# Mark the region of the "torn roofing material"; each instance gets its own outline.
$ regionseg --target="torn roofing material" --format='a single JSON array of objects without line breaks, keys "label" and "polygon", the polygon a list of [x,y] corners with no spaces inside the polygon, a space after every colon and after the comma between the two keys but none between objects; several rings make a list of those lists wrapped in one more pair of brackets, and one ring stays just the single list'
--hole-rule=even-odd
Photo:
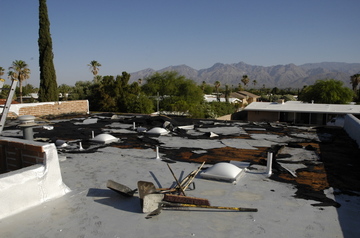
[{"label": "torn roofing material", "polygon": [[[117,119],[123,129],[120,133],[111,133],[114,137],[121,138],[120,142],[100,147],[95,151],[74,154],[61,151],[61,156],[66,157],[60,164],[65,184],[71,188],[72,192],[61,199],[46,204],[40,208],[0,222],[0,235],[6,237],[27,237],[30,231],[32,236],[65,237],[182,237],[186,236],[225,237],[241,234],[245,237],[257,237],[261,236],[276,237],[356,237],[360,235],[357,225],[360,221],[357,214],[360,209],[359,197],[355,191],[360,191],[358,174],[359,162],[356,158],[359,152],[343,130],[331,128],[302,128],[290,127],[285,124],[273,125],[265,123],[254,123],[235,124],[246,129],[247,134],[226,135],[220,133],[218,137],[209,138],[197,128],[223,128],[235,126],[231,123],[179,119],[178,125],[195,124],[194,128],[186,132],[173,130],[167,136],[149,137],[142,133],[135,133],[131,126],[135,119],[137,125],[148,129],[156,126],[137,116],[133,119],[129,116],[123,119]],[[177,178],[183,178],[185,171],[191,171],[197,168],[201,162],[206,161],[207,167],[220,162],[237,161],[244,162],[249,169],[236,185],[204,179],[195,178],[196,190],[185,191],[194,197],[209,198],[213,204],[225,204],[231,206],[258,207],[260,212],[252,214],[215,212],[211,213],[196,211],[190,215],[188,211],[165,212],[150,221],[145,219],[140,207],[138,197],[126,198],[106,188],[106,182],[110,179],[135,188],[137,180],[153,181],[159,189],[173,186],[172,179],[163,160],[154,160],[156,144],[160,147],[161,157],[178,161],[172,167]],[[74,120],[56,123],[52,131],[36,129],[35,138],[49,138],[56,137],[64,141],[82,139],[84,143],[91,138],[91,131],[100,134],[114,121],[105,117],[100,118],[96,124],[82,124],[74,125]],[[264,176],[266,165],[266,153],[270,150],[274,151],[273,174],[268,178]],[[311,136],[296,136],[304,133],[315,134],[327,133],[333,135],[331,140],[323,141]],[[252,149],[234,145],[251,142]],[[296,171],[296,178],[283,168],[283,163],[288,169]],[[302,151],[312,152],[302,157]],[[247,130],[252,128],[263,128],[260,130]],[[284,140],[290,138],[291,142]],[[341,207],[335,208],[339,203]]]}]

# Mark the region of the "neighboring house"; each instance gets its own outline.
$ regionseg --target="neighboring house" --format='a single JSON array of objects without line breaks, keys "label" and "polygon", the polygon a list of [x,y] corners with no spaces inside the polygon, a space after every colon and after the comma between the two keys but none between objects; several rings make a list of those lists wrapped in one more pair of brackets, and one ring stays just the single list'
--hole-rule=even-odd
[{"label": "neighboring house", "polygon": [[[246,91],[236,91],[238,92],[234,92],[230,93],[229,100],[230,103],[242,103],[243,107],[244,106],[256,101],[258,100],[256,99],[261,97]],[[205,95],[205,100],[208,102],[217,101],[216,95]],[[225,102],[226,100],[224,95],[221,95],[220,100],[221,102]]]},{"label": "neighboring house", "polygon": [[274,102],[254,102],[250,104],[243,110],[247,112],[247,120],[257,122],[261,121],[272,122],[285,122],[299,124],[304,124],[325,125],[334,118],[338,116],[342,116],[347,114],[351,114],[357,117],[360,117],[360,105],[342,104],[322,104],[304,103],[297,101],[289,101],[285,103],[283,101],[278,103]]},{"label": "neighboring house", "polygon": [[239,99],[242,103],[243,108],[244,107],[249,104],[258,100],[256,99],[261,97],[254,94],[250,93],[246,91],[238,91],[236,92],[232,92],[230,95],[230,97]]},{"label": "neighboring house", "polygon": [[[217,99],[216,95],[204,95],[204,100],[207,102],[212,102],[217,101]],[[229,99],[229,103],[240,103],[243,102],[239,99],[235,97],[233,97],[230,95]],[[226,102],[226,100],[223,94],[220,98],[220,102]]]},{"label": "neighboring house", "polygon": [[[244,99],[245,99],[247,104],[249,104],[253,102],[257,102],[257,99],[261,97],[259,96],[258,96],[249,92],[245,91],[240,91],[236,92],[236,93],[241,96],[237,98]],[[245,103],[244,100],[243,103]]]}]

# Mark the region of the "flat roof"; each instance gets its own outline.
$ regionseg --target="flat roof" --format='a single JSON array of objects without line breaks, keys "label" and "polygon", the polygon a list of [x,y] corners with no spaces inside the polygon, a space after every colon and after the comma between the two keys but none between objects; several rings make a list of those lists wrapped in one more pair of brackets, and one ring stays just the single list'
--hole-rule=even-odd
[{"label": "flat roof", "polygon": [[252,102],[243,110],[248,111],[262,111],[283,112],[293,112],[318,113],[341,114],[360,114],[360,105],[342,104],[328,104],[304,103],[296,101],[288,101],[284,103],[270,102]]},{"label": "flat roof", "polygon": [[[99,116],[96,123],[90,124],[81,118],[69,121],[52,121],[55,130],[35,131],[35,137],[44,138],[56,135],[58,139],[73,140],[80,137],[89,138],[93,129],[97,135],[101,131],[120,138],[119,142],[87,152],[80,153],[59,151],[60,164],[63,181],[72,191],[64,196],[47,202],[16,215],[0,220],[0,236],[9,238],[32,237],[193,237],[282,237],[360,237],[360,215],[360,198],[356,191],[352,193],[343,192],[332,185],[338,185],[343,181],[346,186],[351,181],[351,187],[360,186],[356,180],[344,180],[334,181],[330,178],[330,172],[324,170],[323,163],[327,150],[322,151],[324,158],[320,161],[315,151],[305,148],[310,142],[326,140],[330,134],[314,130],[310,127],[288,127],[278,124],[270,127],[267,123],[260,124],[203,120],[197,122],[195,128],[158,137],[149,137],[139,134],[133,130],[133,121],[139,126],[146,127],[157,126],[147,117],[148,124],[142,124],[145,120],[135,117],[128,120],[112,120],[108,117]],[[127,198],[105,187],[108,179],[135,189],[139,180],[152,182],[157,188],[174,186],[175,181],[166,164],[170,160],[175,160],[170,165],[175,175],[179,180],[198,167],[203,160],[207,161],[204,167],[208,168],[216,161],[237,160],[251,163],[249,167],[236,184],[212,180],[202,179],[199,174],[194,180],[196,189],[185,191],[188,196],[208,199],[213,206],[222,206],[258,208],[258,212],[238,212],[223,210],[185,209],[164,210],[157,216],[147,220],[140,206],[140,202],[137,192],[133,197]],[[287,147],[277,159],[278,163],[288,170],[293,171],[296,177],[274,165],[273,174],[270,178],[266,173],[266,151],[273,146],[284,145],[289,143],[297,144],[304,147]],[[348,176],[351,171],[358,172],[355,158],[348,154],[349,160],[344,161],[341,157],[341,165],[336,167],[337,172],[344,166],[351,169],[342,173]],[[313,191],[306,185],[305,176],[312,174],[311,180],[317,188]],[[335,140],[330,140],[325,145],[340,150],[352,143],[343,143],[343,147],[334,146]],[[21,131],[13,128],[7,134],[21,135]],[[161,159],[156,159],[155,146],[158,145]],[[208,137],[209,132],[217,133],[218,137]]]}]

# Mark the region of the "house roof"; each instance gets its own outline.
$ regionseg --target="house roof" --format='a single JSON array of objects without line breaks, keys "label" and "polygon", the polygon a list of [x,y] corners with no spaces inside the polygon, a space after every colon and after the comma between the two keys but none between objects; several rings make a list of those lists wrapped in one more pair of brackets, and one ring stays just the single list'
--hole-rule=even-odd
[{"label": "house roof", "polygon": [[244,110],[247,111],[255,111],[290,112],[318,113],[341,114],[360,114],[360,105],[342,104],[326,104],[304,103],[297,101],[289,101],[285,103],[267,102],[254,102],[248,105]]},{"label": "house roof", "polygon": [[[257,237],[261,236],[274,237],[359,237],[360,209],[359,197],[336,190],[331,186],[344,184],[354,189],[359,186],[358,179],[350,185],[343,177],[337,181],[331,176],[330,168],[337,172],[337,179],[341,168],[345,176],[358,171],[355,155],[345,161],[341,158],[345,153],[336,154],[336,159],[342,161],[336,166],[325,166],[321,163],[329,163],[334,160],[318,160],[315,151],[287,146],[282,153],[285,157],[280,156],[278,162],[288,169],[296,172],[297,177],[292,176],[284,169],[277,169],[270,178],[266,173],[266,165],[262,159],[267,150],[275,145],[299,141],[299,135],[309,142],[320,140],[317,132],[299,128],[291,133],[292,127],[283,127],[279,131],[267,124],[257,125],[246,123],[200,120],[195,128],[184,133],[173,133],[167,136],[149,137],[138,135],[133,129],[133,121],[140,125],[153,126],[164,122],[158,117],[144,118],[134,117],[114,120],[99,114],[97,124],[78,123],[81,119],[75,118],[69,121],[51,121],[56,125],[53,130],[38,130],[36,134],[39,138],[51,138],[55,135],[60,139],[72,139],[87,138],[93,129],[98,133],[102,131],[121,137],[121,141],[106,147],[98,147],[97,151],[79,153],[62,151],[59,155],[61,171],[64,182],[72,191],[60,198],[53,200],[0,221],[0,236],[9,238],[26,237],[193,237],[229,237],[239,234],[245,237]],[[166,188],[174,185],[175,181],[165,162],[176,160],[171,166],[177,179],[183,178],[190,172],[197,168],[202,161],[206,159],[206,167],[216,160],[224,160],[253,161],[236,185],[233,184],[200,178],[201,173],[195,177],[196,189],[185,191],[188,196],[207,199],[215,206],[245,207],[258,208],[258,212],[237,212],[222,210],[204,210],[188,208],[190,210],[163,210],[159,215],[148,220],[142,211],[138,194],[131,198],[125,197],[107,188],[105,183],[110,179],[134,189],[139,180],[152,182],[156,187]],[[334,145],[335,139],[323,144],[338,149],[351,148],[352,144],[341,141],[341,146]],[[155,145],[160,145],[160,159],[155,159]],[[212,138],[205,136],[209,132],[215,132],[219,137]],[[324,149],[321,151],[324,159],[332,151]],[[183,118],[178,118],[179,125],[187,125]],[[311,189],[307,181],[316,186],[316,191]],[[330,204],[341,204],[338,209]],[[8,130],[16,135],[16,131]]]},{"label": "house roof", "polygon": [[258,98],[261,96],[256,95],[246,91],[238,91],[237,93],[247,96],[253,98]]},{"label": "house roof", "polygon": [[[216,102],[217,100],[217,99],[216,95],[205,95],[204,98],[206,102]],[[230,103],[234,103],[240,101],[241,101],[241,99],[237,97],[230,95],[230,97],[228,99]],[[226,102],[225,96],[223,95],[221,95],[220,98],[220,102]]]},{"label": "house roof", "polygon": [[237,92],[232,92],[231,94],[230,92],[230,97],[232,97],[242,99],[246,99],[247,96],[239,93]]}]

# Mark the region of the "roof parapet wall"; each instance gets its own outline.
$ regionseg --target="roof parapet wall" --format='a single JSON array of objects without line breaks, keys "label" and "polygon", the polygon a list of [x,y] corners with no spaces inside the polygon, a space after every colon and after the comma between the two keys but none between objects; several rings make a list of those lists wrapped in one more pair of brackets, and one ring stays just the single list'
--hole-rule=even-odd
[{"label": "roof parapet wall", "polygon": [[354,116],[350,114],[347,114],[345,117],[344,125],[344,129],[350,137],[356,141],[360,149],[360,120]]},{"label": "roof parapet wall", "polygon": [[6,173],[0,175],[0,219],[10,216],[41,204],[49,200],[65,195],[65,194],[71,190],[63,183],[60,168],[57,151],[54,144],[41,143],[37,142],[29,141],[13,138],[8,138],[0,137],[1,147],[3,151],[6,147],[13,147],[14,145],[23,144],[23,151],[28,147],[40,147],[37,149],[45,154],[43,163],[33,165]]}]

